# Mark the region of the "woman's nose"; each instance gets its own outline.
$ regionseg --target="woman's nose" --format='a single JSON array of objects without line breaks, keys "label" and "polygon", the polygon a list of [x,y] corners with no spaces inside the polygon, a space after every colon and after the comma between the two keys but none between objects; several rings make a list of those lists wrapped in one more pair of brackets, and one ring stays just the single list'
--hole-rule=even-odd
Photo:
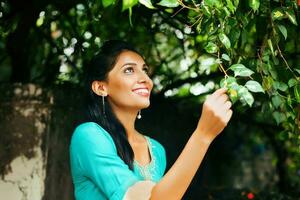
[{"label": "woman's nose", "polygon": [[140,84],[147,84],[149,87],[150,88],[152,89],[153,85],[153,83],[150,77],[143,71],[144,72],[141,72],[138,78],[138,81],[136,81]]},{"label": "woman's nose", "polygon": [[143,71],[140,71],[139,75],[138,76],[138,82],[141,83],[147,82],[151,80],[147,74]]}]

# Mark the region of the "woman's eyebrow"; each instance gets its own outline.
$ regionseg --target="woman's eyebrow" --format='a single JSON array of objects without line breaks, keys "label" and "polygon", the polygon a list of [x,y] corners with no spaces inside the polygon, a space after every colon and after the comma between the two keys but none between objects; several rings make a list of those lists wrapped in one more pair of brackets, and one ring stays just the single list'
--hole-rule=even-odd
[{"label": "woman's eyebrow", "polygon": [[129,63],[131,62],[123,64],[121,68],[122,68],[127,65],[138,65],[135,63]]},{"label": "woman's eyebrow", "polygon": [[[125,67],[127,65],[136,65],[134,66],[138,65],[136,63],[132,63],[128,62],[130,63],[126,63],[121,66],[121,68]],[[144,68],[144,66],[148,67],[148,66],[145,62],[143,65]]]}]

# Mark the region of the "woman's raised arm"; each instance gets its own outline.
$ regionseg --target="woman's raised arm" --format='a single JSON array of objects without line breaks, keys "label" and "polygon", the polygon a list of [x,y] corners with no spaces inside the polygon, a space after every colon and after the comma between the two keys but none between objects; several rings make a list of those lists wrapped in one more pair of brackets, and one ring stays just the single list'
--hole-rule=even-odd
[{"label": "woman's raised arm", "polygon": [[150,200],[162,200],[160,199],[176,200],[181,199],[189,186],[206,153],[209,146],[214,139],[226,126],[232,115],[231,104],[226,93],[226,89],[222,88],[217,90],[211,95],[209,95],[203,105],[202,113],[198,123],[197,127],[191,136],[177,160],[160,181],[153,187]]}]

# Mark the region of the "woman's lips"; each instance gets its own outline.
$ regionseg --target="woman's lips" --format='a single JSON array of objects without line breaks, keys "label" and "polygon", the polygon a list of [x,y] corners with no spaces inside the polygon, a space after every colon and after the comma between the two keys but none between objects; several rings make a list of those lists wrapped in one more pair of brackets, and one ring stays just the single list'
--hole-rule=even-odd
[{"label": "woman's lips", "polygon": [[136,88],[138,89],[134,89],[133,92],[137,94],[142,96],[147,97],[150,95],[148,88]]}]

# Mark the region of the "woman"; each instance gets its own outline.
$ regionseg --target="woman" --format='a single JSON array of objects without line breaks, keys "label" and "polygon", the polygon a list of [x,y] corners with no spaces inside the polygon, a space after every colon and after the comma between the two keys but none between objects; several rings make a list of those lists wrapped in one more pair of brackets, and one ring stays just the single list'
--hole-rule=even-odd
[{"label": "woman", "polygon": [[149,97],[153,86],[152,82],[148,75],[148,67],[139,53],[125,41],[107,41],[102,47],[100,52],[89,67],[87,79],[87,97],[85,122],[76,127],[72,137],[70,148],[71,169],[76,199],[99,200],[105,199],[118,200],[126,199],[131,200],[174,200],[181,199],[192,180],[209,146],[214,139],[226,126],[232,115],[231,105],[225,89],[219,89],[207,98],[203,105],[202,114],[195,130],[189,139],[182,152],[171,168],[165,174],[166,160],[164,147],[157,141],[138,132],[134,126],[136,118],[140,118],[140,110],[150,105]]}]

